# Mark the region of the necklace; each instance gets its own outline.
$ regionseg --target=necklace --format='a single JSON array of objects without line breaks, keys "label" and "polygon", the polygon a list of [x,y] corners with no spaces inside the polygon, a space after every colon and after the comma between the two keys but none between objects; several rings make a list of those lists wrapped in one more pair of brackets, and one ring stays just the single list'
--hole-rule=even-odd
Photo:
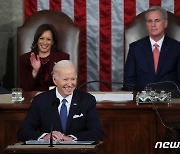
[{"label": "necklace", "polygon": [[43,64],[43,65],[49,62],[49,58],[50,60],[49,56],[48,56],[44,58],[40,58],[41,64]]}]

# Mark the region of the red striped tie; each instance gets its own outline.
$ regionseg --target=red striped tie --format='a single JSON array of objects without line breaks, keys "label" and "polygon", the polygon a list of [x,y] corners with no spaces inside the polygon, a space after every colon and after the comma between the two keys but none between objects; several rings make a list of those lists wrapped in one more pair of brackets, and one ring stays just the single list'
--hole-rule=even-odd
[{"label": "red striped tie", "polygon": [[154,62],[155,72],[156,74],[157,71],[158,63],[160,52],[158,48],[159,45],[155,43],[154,45],[155,47],[153,51]]}]

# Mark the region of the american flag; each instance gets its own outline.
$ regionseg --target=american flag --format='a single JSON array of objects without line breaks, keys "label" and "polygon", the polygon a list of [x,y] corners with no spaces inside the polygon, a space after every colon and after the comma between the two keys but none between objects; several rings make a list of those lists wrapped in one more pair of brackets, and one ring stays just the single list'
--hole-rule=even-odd
[{"label": "american flag", "polygon": [[[123,59],[124,55],[123,51],[124,49],[124,29],[132,20],[135,16],[151,7],[156,5],[161,6],[165,9],[175,14],[180,17],[180,0],[24,0],[24,12],[25,20],[34,13],[41,10],[56,10],[61,11],[65,13],[73,20],[75,24],[81,28],[81,44],[79,74],[81,84],[88,81],[97,80],[105,81],[110,82],[123,82],[123,71],[124,63]],[[94,83],[88,84],[83,88],[90,91],[113,91],[120,90],[121,85],[115,84]]]}]

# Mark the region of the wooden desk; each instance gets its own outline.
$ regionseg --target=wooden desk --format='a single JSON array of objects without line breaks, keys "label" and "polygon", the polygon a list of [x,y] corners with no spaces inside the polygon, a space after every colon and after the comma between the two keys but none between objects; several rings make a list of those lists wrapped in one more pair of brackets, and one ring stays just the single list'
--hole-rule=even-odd
[{"label": "wooden desk", "polygon": [[[97,103],[97,109],[104,128],[105,133],[103,153],[106,154],[130,154],[135,153],[140,154],[144,154],[165,153],[165,150],[161,149],[156,149],[154,148],[156,141],[166,141],[166,133],[167,129],[163,126],[159,118],[156,113],[155,107],[151,104],[142,104],[138,105],[132,101],[127,102],[105,102]],[[24,93],[25,100],[19,104],[0,104],[0,153],[9,145],[13,144],[18,142],[16,138],[16,133],[29,108],[31,99],[35,92],[31,93]],[[180,102],[175,104],[172,100],[171,105],[165,104],[155,104],[156,107],[163,121],[166,125],[172,123],[180,122]]]},{"label": "wooden desk", "polygon": [[166,134],[167,129],[163,125],[156,112],[155,106],[161,118],[165,125],[172,123],[180,122],[180,103],[173,103],[173,100],[170,105],[166,104],[158,103],[154,105],[152,104],[139,104],[139,105],[132,101],[127,102],[121,102],[115,103],[111,102],[107,102],[97,103],[97,107],[100,118],[103,124],[106,135],[104,142],[105,150],[104,148],[104,153],[123,154],[151,154],[160,153],[164,154],[166,149],[155,149],[155,144],[158,140],[163,142],[167,141]]},{"label": "wooden desk", "polygon": [[50,147],[47,145],[23,145],[20,143],[18,143],[14,145],[10,145],[4,150],[4,154],[13,154],[11,153],[18,154],[22,153],[25,154],[25,153],[32,154],[36,153],[47,154],[66,154],[100,154],[104,154],[102,153],[103,143],[101,142],[97,143],[99,144],[93,145],[54,145],[54,147]]}]

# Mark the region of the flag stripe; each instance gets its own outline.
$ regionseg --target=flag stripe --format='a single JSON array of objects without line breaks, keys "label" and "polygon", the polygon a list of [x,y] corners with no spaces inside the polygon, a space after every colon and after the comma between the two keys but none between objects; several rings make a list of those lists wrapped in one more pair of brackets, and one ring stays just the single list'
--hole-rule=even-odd
[{"label": "flag stripe", "polygon": [[24,2],[24,6],[25,16],[24,14],[25,20],[28,20],[26,19],[34,13],[37,12],[37,0],[32,1],[28,0],[25,0]]},{"label": "flag stripe", "polygon": [[124,27],[127,27],[132,20],[136,15],[136,0],[124,0]]},{"label": "flag stripe", "polygon": [[[122,51],[123,51],[124,38],[119,36],[123,36],[124,28],[124,24],[121,23],[124,23],[124,10],[123,12],[124,1],[122,0],[112,0],[112,5],[111,9],[112,15],[112,67],[111,65],[112,73],[112,81],[115,82],[122,82],[123,76],[123,63],[124,55]],[[122,86],[123,85],[112,84],[112,89],[115,90],[120,90]]]},{"label": "flag stripe", "polygon": [[[111,56],[112,58],[111,51],[111,1],[107,0],[100,0],[100,7],[99,5],[100,11],[99,9],[100,13],[100,49],[100,80],[107,81],[111,82],[112,81],[111,76]],[[108,84],[106,85],[102,83],[100,83],[100,90],[105,90],[103,91],[110,90],[111,90],[111,85]]]},{"label": "flag stripe", "polygon": [[137,7],[136,8],[136,15],[137,15],[146,10],[149,8],[149,1],[136,0],[136,6],[139,6]]},{"label": "flag stripe", "polygon": [[156,6],[161,6],[161,0],[149,0],[149,7]]},{"label": "flag stripe", "polygon": [[[98,80],[99,80],[99,21],[99,2],[97,1],[87,0],[87,37],[87,81]],[[94,83],[87,85],[89,90],[92,91],[99,90],[99,83]]]},{"label": "flag stripe", "polygon": [[49,4],[49,0],[38,0],[37,7],[38,7],[38,11],[43,10],[49,10],[50,9]]},{"label": "flag stripe", "polygon": [[62,0],[62,12],[64,12],[66,14],[74,21],[74,1],[73,0],[67,1],[69,0]]},{"label": "flag stripe", "polygon": [[174,0],[168,0],[170,1],[164,0],[162,0],[161,5],[163,8],[173,13],[174,13]]},{"label": "flag stripe", "polygon": [[[81,50],[79,56],[80,60],[79,63],[80,61],[79,68],[79,79],[81,83],[87,82],[87,60],[86,62],[87,58],[87,37],[86,33],[87,35],[86,26],[86,1],[84,0],[77,0],[79,1],[74,1],[74,20],[75,24],[79,26],[80,28],[81,26],[80,41],[80,48]],[[83,89],[87,89],[87,85],[86,84],[83,88]]]},{"label": "flag stripe", "polygon": [[51,0],[49,1],[50,5],[50,10],[54,10],[61,11],[61,0]]},{"label": "flag stripe", "polygon": [[179,18],[180,16],[180,0],[173,0],[175,1],[174,4],[174,12]]}]

